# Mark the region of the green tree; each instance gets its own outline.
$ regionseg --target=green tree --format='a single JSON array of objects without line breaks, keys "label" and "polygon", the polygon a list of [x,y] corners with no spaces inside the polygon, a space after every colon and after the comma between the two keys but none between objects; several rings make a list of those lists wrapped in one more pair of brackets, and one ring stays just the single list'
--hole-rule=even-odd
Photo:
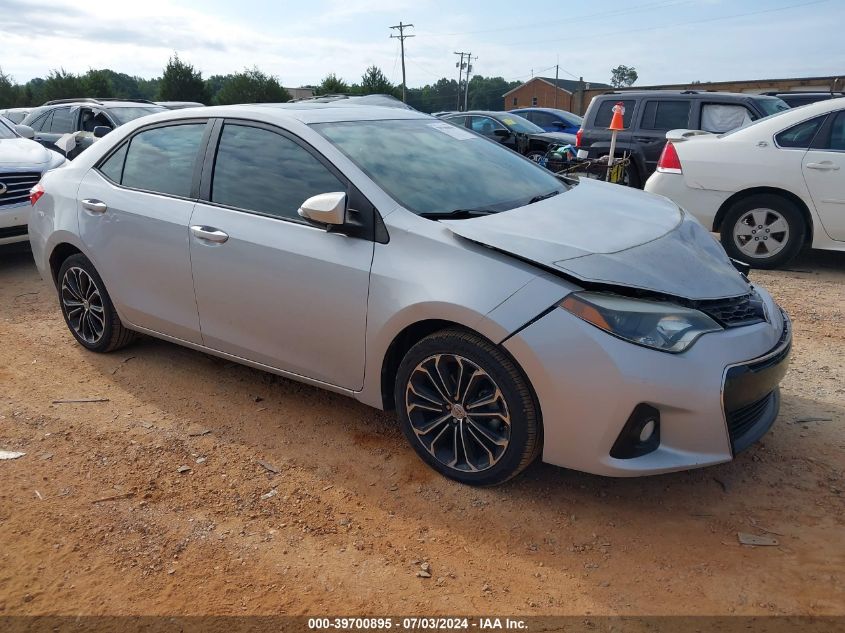
[{"label": "green tree", "polygon": [[242,103],[276,103],[289,101],[292,97],[279,82],[277,77],[268,75],[256,68],[252,68],[226,77],[216,97],[216,103],[223,105]]},{"label": "green tree", "polygon": [[316,95],[337,94],[344,94],[350,92],[350,86],[342,79],[337,77],[335,73],[329,73],[314,90]]},{"label": "green tree", "polygon": [[638,74],[635,68],[624,65],[620,65],[611,70],[611,85],[616,88],[629,87],[633,85],[638,78]]},{"label": "green tree", "polygon": [[396,89],[383,73],[377,66],[374,65],[367,68],[361,79],[358,89],[361,95],[373,94],[387,94],[396,96]]},{"label": "green tree", "polygon": [[191,101],[209,103],[205,85],[200,71],[195,70],[191,64],[184,62],[179,58],[178,53],[174,54],[168,61],[163,73],[159,87],[159,99],[163,101]]},{"label": "green tree", "polygon": [[96,70],[91,69],[81,78],[84,88],[84,96],[91,97],[97,97],[108,98],[114,96],[111,82],[108,73],[103,70]]},{"label": "green tree", "polygon": [[13,78],[5,74],[0,67],[0,108],[13,107],[17,105],[20,98],[20,89],[14,82]]},{"label": "green tree", "polygon": [[44,101],[83,97],[85,92],[84,83],[80,77],[66,71],[62,69],[50,71],[41,88],[41,97]]}]

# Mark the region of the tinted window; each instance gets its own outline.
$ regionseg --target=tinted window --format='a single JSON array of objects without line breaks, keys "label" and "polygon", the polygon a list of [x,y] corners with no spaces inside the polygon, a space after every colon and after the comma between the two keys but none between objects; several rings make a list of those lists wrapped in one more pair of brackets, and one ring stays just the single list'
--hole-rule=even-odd
[{"label": "tinted window", "polygon": [[267,130],[247,126],[226,124],[221,135],[214,171],[211,200],[217,203],[267,214],[272,216],[302,221],[297,212],[303,201],[317,194],[348,190],[329,170],[308,151],[284,136]]},{"label": "tinted window", "polygon": [[[594,123],[594,127],[605,128],[609,127],[612,117],[612,108],[618,101],[608,99],[600,103],[595,118]],[[622,102],[625,108],[625,112],[623,116],[623,124],[625,128],[629,128],[635,107],[635,101],[631,100],[623,100]]]},{"label": "tinted window", "polygon": [[551,114],[544,112],[534,112],[530,120],[541,127],[552,127],[555,122],[559,120],[558,118]]},{"label": "tinted window", "polygon": [[647,101],[645,106],[641,123],[641,128],[645,129],[660,130],[668,130],[682,128],[687,128],[689,125],[689,119],[690,101]]},{"label": "tinted window", "polygon": [[566,186],[549,171],[496,143],[431,119],[412,119],[327,123],[311,125],[343,152],[385,191],[406,208],[416,213],[441,213],[461,209],[479,209],[502,211],[525,205],[536,196],[566,190]]},{"label": "tinted window", "polygon": [[50,125],[52,118],[52,110],[44,115],[36,119],[31,125],[32,129],[37,132],[45,132],[50,130]]},{"label": "tinted window", "polygon": [[835,117],[832,123],[830,140],[828,149],[839,151],[845,151],[845,111],[840,111]]},{"label": "tinted window", "polygon": [[156,128],[142,132],[133,137],[129,145],[121,182],[125,186],[150,191],[185,197],[190,197],[194,166],[200,143],[205,127],[203,123]]},{"label": "tinted window", "polygon": [[470,126],[473,131],[488,136],[493,136],[495,129],[506,130],[506,127],[502,124],[488,117],[472,116],[470,119]]},{"label": "tinted window", "polygon": [[778,145],[785,148],[798,148],[800,149],[809,148],[815,136],[827,115],[823,115],[813,119],[800,123],[777,134],[775,138]]},{"label": "tinted window", "polygon": [[122,147],[108,158],[99,168],[102,173],[115,183],[121,183],[125,158],[127,153],[128,143],[124,143]]},{"label": "tinted window", "polygon": [[445,120],[451,123],[460,127],[464,127],[466,122],[467,116],[455,116],[453,117],[444,117],[444,121]]},{"label": "tinted window", "polygon": [[56,108],[53,112],[51,127],[50,132],[54,134],[66,134],[74,131],[74,123],[71,108]]}]

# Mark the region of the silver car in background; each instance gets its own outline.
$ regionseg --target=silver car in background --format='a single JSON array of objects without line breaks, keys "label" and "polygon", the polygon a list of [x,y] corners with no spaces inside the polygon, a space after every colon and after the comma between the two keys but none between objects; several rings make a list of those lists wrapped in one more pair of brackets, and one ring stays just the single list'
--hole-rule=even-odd
[{"label": "silver car in background", "polygon": [[30,231],[37,268],[57,289],[62,312],[75,339],[90,351],[109,352],[129,343],[137,331],[344,394],[381,409],[395,409],[403,432],[421,458],[442,474],[468,484],[495,485],[517,474],[538,456],[548,463],[604,475],[633,477],[727,462],[769,430],[779,411],[779,383],[786,369],[791,341],[790,322],[768,293],[736,271],[720,246],[698,222],[664,198],[600,182],[565,180],[491,141],[415,111],[342,102],[232,106],[163,113],[121,126],[63,170],[49,173],[34,190]]}]

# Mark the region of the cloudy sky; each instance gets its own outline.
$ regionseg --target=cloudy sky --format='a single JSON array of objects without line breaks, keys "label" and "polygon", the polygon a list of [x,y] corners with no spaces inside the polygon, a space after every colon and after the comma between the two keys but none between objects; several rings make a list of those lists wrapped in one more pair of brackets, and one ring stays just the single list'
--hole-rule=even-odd
[{"label": "cloudy sky", "polygon": [[0,68],[20,83],[59,67],[77,73],[102,66],[144,77],[157,77],[174,50],[207,75],[233,72],[254,66],[279,77],[286,87],[317,83],[331,71],[350,81],[357,81],[365,67],[375,63],[398,84],[401,80],[398,40],[389,39],[389,26],[401,21],[414,24],[414,38],[406,41],[408,85],[416,86],[456,75],[454,51],[472,51],[475,73],[524,80],[535,74],[554,76],[554,63],[560,63],[562,79],[581,75],[588,81],[609,82],[611,68],[621,63],[637,67],[640,85],[676,82],[845,74],[845,46],[842,41],[845,18],[845,0],[633,0],[610,2],[583,0],[526,3],[509,0],[316,0],[291,2],[287,0],[149,0],[93,2],[74,0],[0,0]]}]

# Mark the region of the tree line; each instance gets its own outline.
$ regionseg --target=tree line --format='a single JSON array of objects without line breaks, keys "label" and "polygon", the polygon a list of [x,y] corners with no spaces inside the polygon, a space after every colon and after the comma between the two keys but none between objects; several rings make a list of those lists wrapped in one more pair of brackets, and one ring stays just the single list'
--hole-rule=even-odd
[{"label": "tree line", "polygon": [[[61,69],[50,71],[46,77],[38,77],[19,85],[0,69],[0,108],[39,106],[49,100],[87,97],[133,99],[146,99],[152,101],[192,101],[210,105],[225,105],[239,103],[273,103],[290,101],[291,96],[276,76],[264,72],[255,67],[238,73],[203,77],[202,72],[175,54],[168,61],[160,77],[147,79],[108,69],[91,69],[83,74],[74,74]],[[315,95],[342,94],[354,95],[385,94],[400,98],[401,87],[393,84],[378,66],[369,66],[358,82],[350,83],[330,72],[318,85],[303,86],[313,90]],[[433,84],[407,89],[407,104],[421,111],[428,112],[457,109],[458,103],[463,104],[463,88],[455,79],[442,78]],[[469,82],[468,108],[473,109],[501,110],[503,105],[502,95],[521,83],[507,81],[501,77],[484,77],[476,74]]]}]

